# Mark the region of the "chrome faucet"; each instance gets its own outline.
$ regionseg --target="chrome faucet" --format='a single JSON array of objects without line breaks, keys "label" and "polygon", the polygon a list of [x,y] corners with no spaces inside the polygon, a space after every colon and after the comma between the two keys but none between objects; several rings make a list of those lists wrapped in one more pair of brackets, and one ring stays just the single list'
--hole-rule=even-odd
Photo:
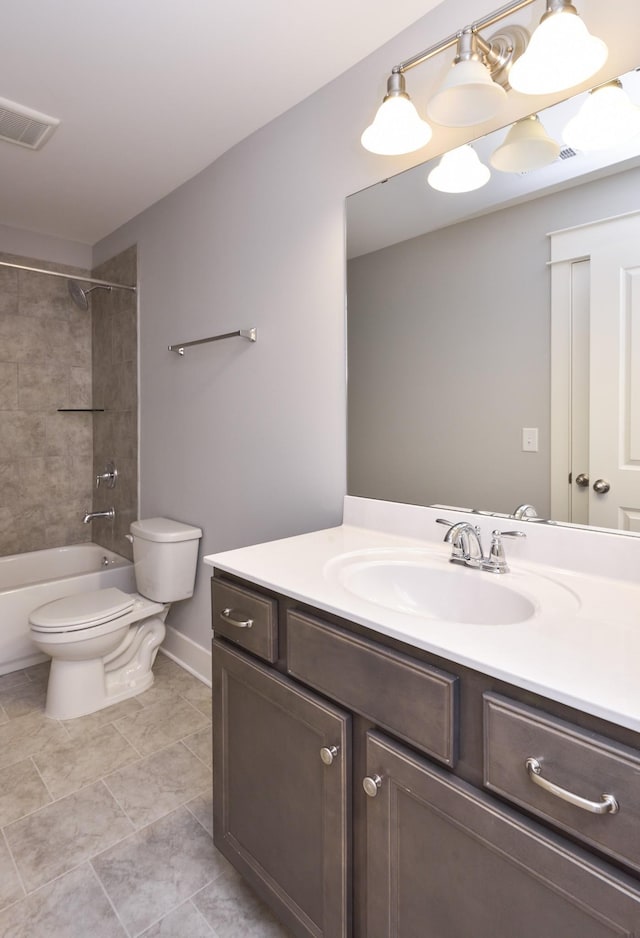
[{"label": "chrome faucet", "polygon": [[85,525],[96,519],[101,519],[115,520],[115,508],[112,507],[104,511],[89,512],[85,514],[82,520]]},{"label": "chrome faucet", "polygon": [[488,557],[484,555],[480,535],[480,528],[465,521],[452,523],[444,519],[436,519],[438,523],[448,525],[449,529],[444,538],[445,543],[450,543],[452,550],[450,562],[485,571],[500,574],[507,573],[509,569],[506,559],[502,542],[502,537],[522,538],[527,534],[517,531],[493,531]]},{"label": "chrome faucet", "polygon": [[529,520],[538,518],[537,511],[533,505],[525,503],[518,506],[513,513],[513,518],[517,520]]}]

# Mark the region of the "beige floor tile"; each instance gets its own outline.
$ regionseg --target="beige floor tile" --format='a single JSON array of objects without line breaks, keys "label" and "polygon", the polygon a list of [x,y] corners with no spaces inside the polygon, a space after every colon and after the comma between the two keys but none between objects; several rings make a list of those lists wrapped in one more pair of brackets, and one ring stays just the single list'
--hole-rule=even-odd
[{"label": "beige floor tile", "polygon": [[0,703],[10,720],[32,713],[43,713],[46,696],[46,684],[24,683],[26,684],[11,687],[4,691],[0,691]]},{"label": "beige floor tile", "polygon": [[275,919],[271,913],[231,867],[227,872],[195,895],[192,900],[212,928],[216,938],[290,938],[290,934]]},{"label": "beige floor tile", "polygon": [[29,681],[35,684],[47,684],[49,676],[51,662],[49,660],[27,668],[22,672]]},{"label": "beige floor tile", "polygon": [[116,729],[111,723],[95,731],[92,736],[82,737],[33,756],[36,765],[54,798],[61,798],[90,784],[121,767],[140,759],[139,754]]},{"label": "beige floor tile", "polygon": [[179,742],[136,763],[111,774],[104,780],[110,791],[136,827],[141,827],[163,816],[191,799],[211,783],[211,771],[191,752]]},{"label": "beige floor tile", "polygon": [[93,859],[92,864],[125,927],[134,935],[150,926],[221,874],[228,864],[214,848],[210,838],[186,808],[181,807],[169,815],[153,823],[122,843],[111,848]]},{"label": "beige floor tile", "polygon": [[137,698],[131,698],[88,715],[71,720],[61,722],[71,739],[76,740],[92,736],[99,728],[126,716],[134,714],[142,708]]},{"label": "beige floor tile", "polygon": [[0,770],[0,827],[29,814],[47,804],[52,800],[32,760],[29,759]]},{"label": "beige floor tile", "polygon": [[134,828],[101,781],[94,785],[53,803],[4,828],[6,838],[27,891],[32,891],[127,836]]},{"label": "beige floor tile", "polygon": [[154,675],[154,685],[138,698],[143,706],[149,706],[160,702],[170,697],[178,695],[186,696],[188,694],[197,695],[197,686],[205,686],[199,680],[179,666],[165,655],[158,655],[153,669]]},{"label": "beige floor tile", "polygon": [[[24,896],[24,891],[21,884],[5,840],[0,833],[0,910],[6,907]],[[0,928],[0,936],[8,934]]]},{"label": "beige floor tile", "polygon": [[214,933],[201,914],[191,902],[187,902],[166,916],[143,933],[139,938],[210,938]]},{"label": "beige floor tile", "polygon": [[0,692],[3,692],[11,688],[27,684],[29,683],[24,670],[21,670],[7,673],[7,674],[0,675]]},{"label": "beige floor tile", "polygon": [[33,713],[11,720],[6,724],[0,726],[0,767],[4,767],[23,760],[38,752],[42,752],[52,746],[60,745],[68,741],[68,736],[58,721],[48,719],[41,713]]},{"label": "beige floor tile", "polygon": [[212,728],[208,725],[207,727],[183,739],[184,744],[203,762],[210,767],[212,766]]},{"label": "beige floor tile", "polygon": [[206,790],[187,803],[187,807],[212,838],[213,836],[213,789],[211,784]]},{"label": "beige floor tile", "polygon": [[148,755],[172,743],[205,727],[208,722],[202,713],[182,698],[173,696],[153,705],[143,708],[137,713],[117,721],[115,726],[132,744],[142,755]]},{"label": "beige floor tile", "polygon": [[33,893],[0,913],[0,935],[12,938],[127,938],[126,932],[120,923],[89,865],[85,864]]}]

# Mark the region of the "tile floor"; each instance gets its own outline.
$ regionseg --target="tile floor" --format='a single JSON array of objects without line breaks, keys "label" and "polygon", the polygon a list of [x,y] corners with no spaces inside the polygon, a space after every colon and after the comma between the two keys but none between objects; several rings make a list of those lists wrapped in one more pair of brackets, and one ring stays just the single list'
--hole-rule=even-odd
[{"label": "tile floor", "polygon": [[154,665],[155,685],[142,695],[89,716],[70,721],[49,720],[43,713],[48,664],[0,676],[0,938],[267,938],[288,937],[212,844],[210,689],[161,654]]}]

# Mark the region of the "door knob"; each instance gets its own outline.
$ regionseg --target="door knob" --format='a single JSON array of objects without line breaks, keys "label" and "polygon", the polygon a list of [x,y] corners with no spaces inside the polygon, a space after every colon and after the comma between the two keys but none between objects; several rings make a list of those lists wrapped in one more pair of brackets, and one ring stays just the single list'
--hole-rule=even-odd
[{"label": "door knob", "polygon": [[593,490],[598,494],[607,494],[610,490],[610,485],[607,481],[602,479],[598,479],[593,485]]},{"label": "door knob", "polygon": [[382,778],[378,775],[372,775],[374,776],[364,778],[362,782],[363,788],[368,797],[375,797],[382,783]]},{"label": "door knob", "polygon": [[576,485],[580,487],[588,487],[589,483],[589,477],[584,473],[580,473],[575,480]]},{"label": "door knob", "polygon": [[328,766],[332,764],[339,751],[339,747],[335,746],[331,746],[327,747],[322,747],[320,750],[320,757],[323,763]]}]

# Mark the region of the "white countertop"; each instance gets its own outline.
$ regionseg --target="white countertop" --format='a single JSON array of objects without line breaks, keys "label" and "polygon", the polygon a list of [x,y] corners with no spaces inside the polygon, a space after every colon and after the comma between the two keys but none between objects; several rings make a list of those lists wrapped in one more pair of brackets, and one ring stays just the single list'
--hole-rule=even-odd
[{"label": "white countertop", "polygon": [[[205,563],[414,646],[631,729],[640,732],[640,566],[638,579],[619,579],[525,560],[527,550],[535,556],[536,525],[523,526],[509,522],[507,526],[527,531],[527,544],[504,542],[512,572],[500,576],[455,566],[455,575],[464,578],[488,577],[529,597],[537,608],[532,617],[514,624],[482,625],[445,621],[383,607],[359,597],[343,586],[338,571],[350,554],[398,551],[451,571],[449,546],[441,542],[444,529],[430,524],[430,540],[350,524],[204,557]],[[460,521],[455,512],[418,509],[421,519],[443,515]],[[542,539],[549,538],[549,529],[539,531]],[[348,518],[359,517],[352,509],[345,513]]]}]

